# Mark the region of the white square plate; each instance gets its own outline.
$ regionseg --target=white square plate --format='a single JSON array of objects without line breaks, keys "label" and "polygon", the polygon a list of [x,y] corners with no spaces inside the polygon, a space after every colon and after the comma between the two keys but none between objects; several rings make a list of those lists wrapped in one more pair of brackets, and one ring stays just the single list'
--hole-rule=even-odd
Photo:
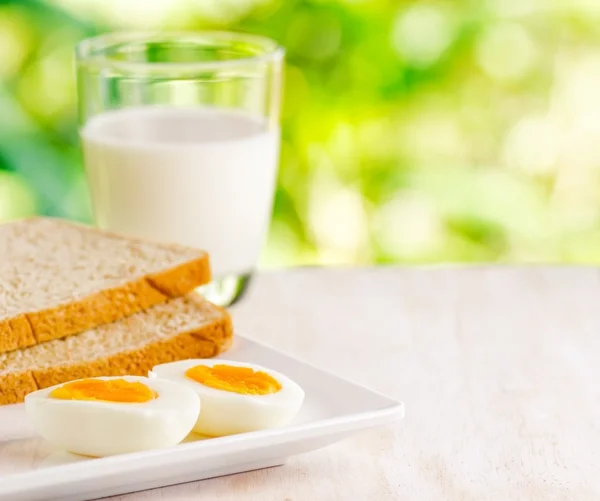
[{"label": "white square plate", "polygon": [[403,404],[307,364],[257,342],[238,335],[233,346],[222,358],[255,363],[282,372],[296,381],[306,391],[304,405],[293,423],[283,428],[210,439],[198,439],[192,434],[181,444],[168,448],[96,459],[77,456],[56,449],[35,434],[27,422],[22,404],[0,407],[0,500],[20,501],[57,500],[65,501],[90,499],[170,485],[283,464],[287,457],[326,446],[358,431],[400,419],[404,413]]}]

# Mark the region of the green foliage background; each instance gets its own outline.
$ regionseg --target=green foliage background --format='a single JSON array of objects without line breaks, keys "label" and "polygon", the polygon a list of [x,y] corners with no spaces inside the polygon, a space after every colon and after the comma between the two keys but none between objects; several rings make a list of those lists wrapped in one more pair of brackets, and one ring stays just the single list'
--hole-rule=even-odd
[{"label": "green foliage background", "polygon": [[449,261],[592,262],[600,261],[600,3],[559,0],[509,0],[400,2],[389,0],[87,0],[27,1],[0,2],[0,220],[40,213],[91,222],[76,128],[76,102],[72,55],[73,45],[84,37],[117,29],[230,29],[263,34],[277,39],[287,50],[281,167],[269,242],[263,254],[263,265],[445,262]]}]

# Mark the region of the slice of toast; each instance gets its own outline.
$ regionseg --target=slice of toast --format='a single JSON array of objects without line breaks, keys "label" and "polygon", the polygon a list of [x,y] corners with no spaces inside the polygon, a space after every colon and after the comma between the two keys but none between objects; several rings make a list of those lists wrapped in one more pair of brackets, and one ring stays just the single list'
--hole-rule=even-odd
[{"label": "slice of toast", "polygon": [[0,353],[75,334],[99,325],[115,321],[173,297],[179,297],[208,282],[210,278],[208,255],[203,251],[175,245],[161,244],[116,235],[89,227],[51,218],[33,218],[0,225]]},{"label": "slice of toast", "polygon": [[233,328],[227,311],[192,294],[157,305],[111,324],[107,324],[71,337],[51,341],[0,355],[0,405],[22,402],[26,394],[32,391],[75,379],[98,376],[145,375],[154,365],[190,358],[206,358],[214,356],[230,346]]}]

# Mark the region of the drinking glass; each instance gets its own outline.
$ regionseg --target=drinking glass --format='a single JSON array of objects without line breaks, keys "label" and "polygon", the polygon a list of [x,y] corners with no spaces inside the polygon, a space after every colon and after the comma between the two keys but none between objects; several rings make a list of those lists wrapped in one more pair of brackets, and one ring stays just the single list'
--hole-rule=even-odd
[{"label": "drinking glass", "polygon": [[283,49],[270,39],[254,35],[222,32],[191,32],[187,33],[115,33],[84,40],[76,48],[80,130],[84,160],[96,224],[100,227],[128,235],[205,249],[210,257],[214,281],[200,290],[208,299],[220,305],[231,305],[242,296],[251,280],[270,220],[279,153],[279,114]]}]

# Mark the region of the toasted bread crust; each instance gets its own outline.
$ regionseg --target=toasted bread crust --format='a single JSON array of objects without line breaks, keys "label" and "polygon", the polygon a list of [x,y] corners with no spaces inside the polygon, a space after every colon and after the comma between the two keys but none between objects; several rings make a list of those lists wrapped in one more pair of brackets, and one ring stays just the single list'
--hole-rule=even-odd
[{"label": "toasted bread crust", "polygon": [[36,344],[37,342],[30,323],[26,315],[20,315],[0,322],[0,353],[21,347],[26,347]]},{"label": "toasted bread crust", "polygon": [[107,289],[70,303],[4,320],[0,322],[0,353],[23,348],[47,341],[73,335],[106,323],[111,323],[124,317],[144,310],[154,305],[164,302],[168,299],[185,295],[197,287],[210,281],[210,266],[207,254],[196,259],[158,273],[147,276],[113,289]]},{"label": "toasted bread crust", "polygon": [[33,391],[76,379],[89,377],[131,375],[145,376],[153,366],[174,361],[191,358],[210,358],[229,348],[232,337],[232,327],[230,315],[221,308],[222,316],[196,330],[180,333],[168,339],[148,344],[136,349],[124,351],[104,358],[15,373],[0,374],[0,405],[11,404],[22,402],[27,394]]}]

